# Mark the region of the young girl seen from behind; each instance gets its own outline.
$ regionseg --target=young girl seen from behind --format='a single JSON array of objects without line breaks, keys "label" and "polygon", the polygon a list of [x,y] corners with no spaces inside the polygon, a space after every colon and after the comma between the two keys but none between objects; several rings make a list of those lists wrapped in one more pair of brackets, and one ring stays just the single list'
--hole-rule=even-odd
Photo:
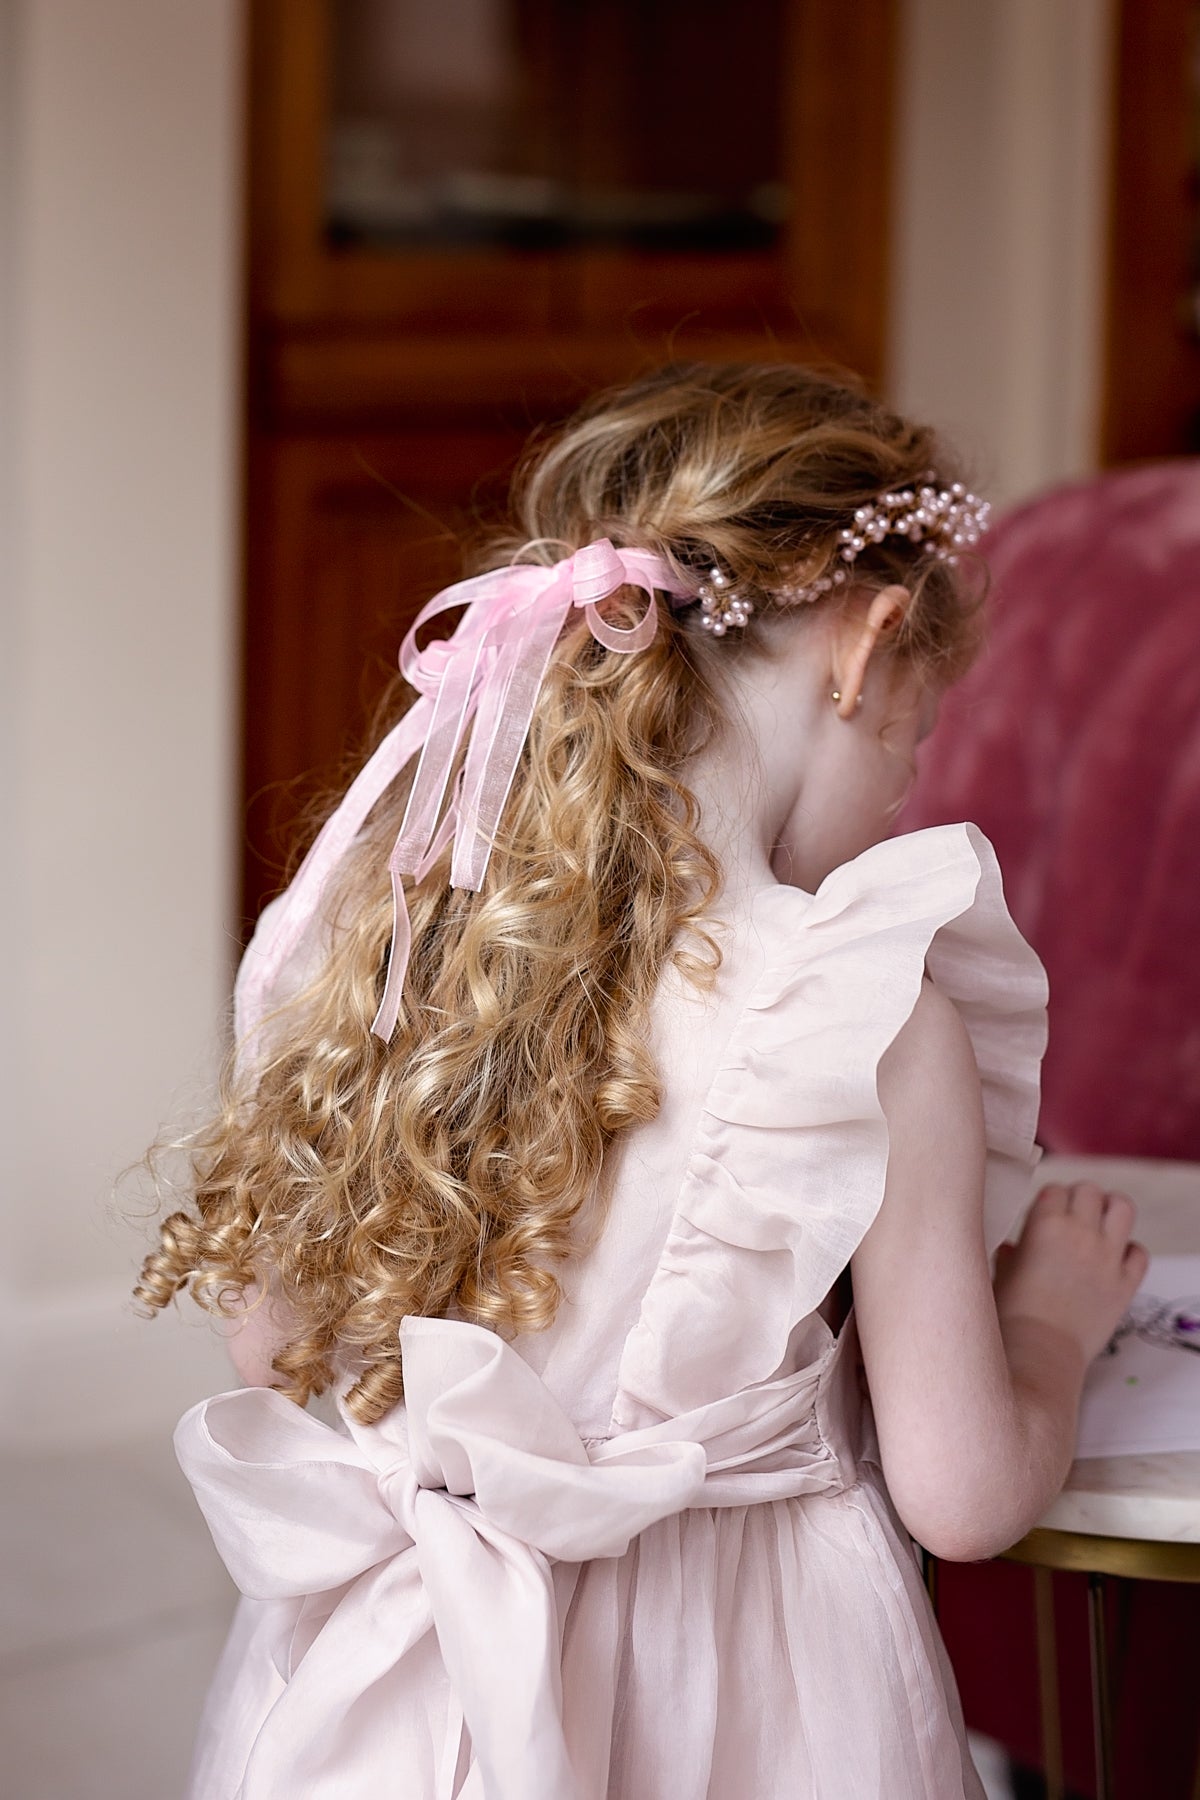
[{"label": "young girl seen from behind", "polygon": [[[969,563],[986,514],[932,436],[841,382],[791,367],[686,367],[601,398],[531,456],[514,489],[514,528],[473,579],[433,600],[401,651],[411,704],[333,813],[288,892],[265,912],[238,979],[237,1051],[221,1111],[195,1146],[195,1208],[167,1219],[138,1293],[160,1307],[181,1287],[235,1319],[229,1346],[247,1388],[210,1399],[180,1423],[178,1454],[244,1600],[206,1705],[191,1782],[198,1800],[603,1800],[944,1800],[981,1793],[909,1538],[947,1559],[990,1557],[1031,1527],[1066,1476],[1081,1382],[1144,1270],[1127,1199],[1088,1187],[1044,1190],[993,1291],[988,1260],[1028,1194],[1045,1028],[1045,978],[1008,916],[992,849],[970,824],[888,837],[943,691],[969,664],[981,635]],[[327,1386],[337,1391],[335,1425],[301,1409]]]}]

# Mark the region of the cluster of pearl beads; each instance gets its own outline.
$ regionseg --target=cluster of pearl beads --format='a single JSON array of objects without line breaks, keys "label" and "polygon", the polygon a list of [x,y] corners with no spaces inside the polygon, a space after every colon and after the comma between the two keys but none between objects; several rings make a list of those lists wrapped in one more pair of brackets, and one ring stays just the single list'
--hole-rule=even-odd
[{"label": "cluster of pearl beads", "polygon": [[792,584],[779,588],[780,598],[787,603],[807,602],[812,603],[817,601],[825,594],[846,584],[849,578],[848,571],[841,567],[835,567],[829,574],[821,576],[804,585]]},{"label": "cluster of pearl beads", "polygon": [[[852,565],[863,550],[890,535],[906,536],[912,543],[921,543],[926,553],[953,564],[962,551],[973,549],[988,526],[991,507],[959,483],[938,487],[931,473],[922,486],[886,493],[877,501],[857,508],[852,524],[839,533],[839,553],[842,565]],[[835,566],[832,571],[806,584],[788,589],[783,596],[788,601],[813,601],[849,580],[848,566]]]},{"label": "cluster of pearl beads", "polygon": [[730,627],[744,627],[754,609],[751,601],[729,591],[729,578],[714,566],[698,587],[697,594],[701,607],[700,626],[717,637],[724,636]]},{"label": "cluster of pearl beads", "polygon": [[840,531],[841,558],[851,564],[863,549],[889,535],[907,536],[912,542],[923,542],[927,552],[952,563],[957,560],[957,552],[974,547],[988,526],[991,507],[956,481],[948,487],[936,487],[930,483],[882,495],[879,501],[856,509],[853,525]]}]

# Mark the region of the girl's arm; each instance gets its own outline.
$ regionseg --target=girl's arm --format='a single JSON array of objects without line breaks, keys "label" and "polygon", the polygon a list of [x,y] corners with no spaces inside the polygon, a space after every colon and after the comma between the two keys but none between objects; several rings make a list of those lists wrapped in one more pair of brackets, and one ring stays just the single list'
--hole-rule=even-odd
[{"label": "girl's arm", "polygon": [[851,1262],[856,1312],[887,1484],[904,1526],[932,1553],[952,1561],[991,1557],[1017,1540],[1037,1521],[1066,1479],[1073,1455],[1080,1390],[1088,1363],[1104,1346],[1145,1274],[1146,1252],[1129,1240],[1135,1210],[1126,1195],[1106,1195],[1092,1184],[1042,1190],[993,1290],[983,1236],[984,1129],[979,1078],[967,1032],[952,1003],[926,981],[914,1013],[879,1066],[878,1091],[891,1137],[883,1207]]}]

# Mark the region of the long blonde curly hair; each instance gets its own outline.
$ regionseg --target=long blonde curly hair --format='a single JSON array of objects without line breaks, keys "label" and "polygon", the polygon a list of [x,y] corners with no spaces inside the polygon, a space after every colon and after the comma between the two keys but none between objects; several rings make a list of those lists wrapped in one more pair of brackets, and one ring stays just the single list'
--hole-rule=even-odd
[{"label": "long blonde curly hair", "polygon": [[[603,650],[581,620],[565,628],[546,678],[482,892],[450,891],[447,854],[411,894],[412,950],[400,1024],[389,1046],[371,1036],[392,923],[386,859],[407,795],[402,782],[381,801],[345,865],[327,920],[327,950],[316,976],[273,1022],[270,1052],[251,1066],[229,1059],[217,1115],[190,1140],[193,1202],[165,1219],[134,1293],[151,1311],[186,1287],[208,1309],[230,1315],[265,1286],[281,1304],[290,1332],[273,1365],[281,1390],[300,1403],[348,1372],[347,1406],[365,1423],[379,1419],[403,1394],[397,1327],[405,1314],[455,1314],[513,1334],[548,1326],[560,1300],[560,1267],[600,1223],[605,1152],[617,1134],[656,1116],[661,1090],[646,1036],[647,1009],[670,959],[702,984],[720,962],[710,920],[722,880],[686,779],[687,760],[724,727],[723,676],[731,657],[767,654],[783,588],[829,567],[853,509],[927,474],[953,475],[933,434],[872,401],[853,380],[792,366],[674,366],[595,400],[546,442],[535,442],[513,484],[513,531],[493,540],[480,566],[553,561],[600,536],[656,552],[698,582],[715,562],[756,605],[747,631],[718,641],[699,628],[696,607],[673,613],[661,595],[655,640],[633,656]],[[974,610],[954,569],[893,536],[859,556],[854,585],[907,584],[914,601],[890,650],[940,686],[959,674],[975,648]],[[645,602],[626,593],[606,603],[614,622],[629,623]],[[845,605],[843,589],[817,605]]]}]

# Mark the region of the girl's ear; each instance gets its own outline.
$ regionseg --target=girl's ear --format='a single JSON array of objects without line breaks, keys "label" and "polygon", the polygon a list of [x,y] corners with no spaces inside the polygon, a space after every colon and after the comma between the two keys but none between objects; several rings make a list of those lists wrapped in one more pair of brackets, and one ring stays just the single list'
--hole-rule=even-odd
[{"label": "girl's ear", "polygon": [[896,630],[904,619],[911,604],[911,593],[903,585],[892,585],[876,593],[872,598],[864,618],[847,626],[849,643],[838,655],[834,686],[839,697],[835,703],[838,716],[843,719],[852,719],[860,702],[867,666],[879,641]]}]

